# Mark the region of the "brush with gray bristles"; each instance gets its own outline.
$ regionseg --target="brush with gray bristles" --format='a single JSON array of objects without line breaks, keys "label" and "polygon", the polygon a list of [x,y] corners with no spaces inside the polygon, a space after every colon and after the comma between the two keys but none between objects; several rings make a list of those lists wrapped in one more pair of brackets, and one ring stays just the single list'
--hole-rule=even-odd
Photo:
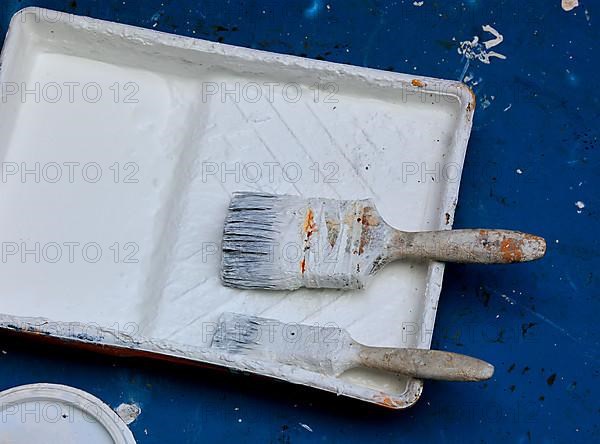
[{"label": "brush with gray bristles", "polygon": [[447,262],[489,264],[523,262],[538,259],[545,254],[546,245],[543,238],[511,230],[476,229],[418,232],[404,232],[391,227],[380,216],[371,200],[349,201],[247,192],[233,194],[225,224],[222,247],[222,281],[227,286],[246,289],[293,290],[303,287],[317,288],[362,289],[368,279],[386,264],[395,260],[429,260]]},{"label": "brush with gray bristles", "polygon": [[481,381],[491,378],[495,368],[487,362],[465,355],[436,350],[370,347],[356,342],[346,330],[332,326],[324,327],[296,323],[286,324],[275,320],[233,313],[224,313],[219,320],[217,329],[211,343],[211,347],[225,352],[233,356],[246,357],[266,363],[290,365],[326,375],[337,376],[352,368],[368,368],[387,371],[417,378],[451,381]]}]

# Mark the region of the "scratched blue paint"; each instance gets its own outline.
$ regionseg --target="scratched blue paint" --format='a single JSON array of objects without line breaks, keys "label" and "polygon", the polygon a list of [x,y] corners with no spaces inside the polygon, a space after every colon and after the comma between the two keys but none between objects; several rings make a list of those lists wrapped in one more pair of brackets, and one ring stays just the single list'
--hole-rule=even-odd
[{"label": "scratched blue paint", "polygon": [[[418,8],[411,1],[331,0],[310,21],[304,12],[314,4],[303,0],[272,1],[123,0],[31,1],[3,0],[0,6],[0,33],[4,35],[10,16],[23,6],[37,5],[150,28],[155,11],[164,11],[154,29],[256,48],[378,68],[455,79],[460,78],[466,63],[457,52],[458,43],[476,35],[487,39],[480,26],[490,23],[506,37],[495,50],[507,56],[507,60],[493,59],[489,66],[472,59],[466,71],[479,97],[494,97],[487,109],[478,108],[467,155],[455,225],[515,228],[544,235],[549,241],[548,256],[541,262],[515,266],[448,266],[432,344],[437,348],[472,354],[493,362],[498,370],[492,380],[484,384],[427,383],[420,404],[405,412],[391,412],[311,390],[239,375],[67,353],[0,336],[0,384],[0,388],[40,381],[67,383],[86,389],[113,405],[135,401],[142,406],[142,414],[131,427],[139,443],[251,442],[516,442],[599,442],[599,296],[600,158],[600,105],[596,85],[600,64],[600,5],[589,0],[568,14],[561,9],[559,0],[481,0],[475,3],[427,1]],[[299,424],[308,424],[312,433]],[[574,204],[584,202],[583,210]]]}]

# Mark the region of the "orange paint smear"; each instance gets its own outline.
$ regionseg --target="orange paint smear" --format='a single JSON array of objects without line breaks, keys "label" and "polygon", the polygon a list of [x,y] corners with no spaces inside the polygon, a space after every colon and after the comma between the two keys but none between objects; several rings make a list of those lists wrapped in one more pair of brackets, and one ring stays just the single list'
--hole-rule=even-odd
[{"label": "orange paint smear", "polygon": [[376,402],[381,406],[392,409],[396,409],[399,407],[398,403],[388,396],[384,396],[376,399]]},{"label": "orange paint smear", "polygon": [[411,82],[411,84],[415,87],[423,88],[424,87],[428,85],[424,82],[418,79],[413,79]]}]

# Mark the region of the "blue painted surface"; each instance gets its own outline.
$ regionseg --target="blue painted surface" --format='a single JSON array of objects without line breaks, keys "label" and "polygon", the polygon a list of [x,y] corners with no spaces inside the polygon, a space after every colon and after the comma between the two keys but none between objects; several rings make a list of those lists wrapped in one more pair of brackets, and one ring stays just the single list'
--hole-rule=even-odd
[{"label": "blue painted surface", "polygon": [[[496,50],[509,58],[486,65],[473,60],[466,71],[479,99],[462,185],[455,227],[482,226],[516,228],[541,234],[549,240],[548,256],[541,262],[507,267],[448,266],[432,346],[475,355],[493,362],[498,369],[493,379],[484,384],[427,383],[420,403],[409,411],[393,412],[282,383],[212,371],[107,358],[56,349],[0,335],[0,389],[31,382],[61,382],[88,390],[112,405],[135,400],[144,412],[131,427],[139,443],[179,443],[241,441],[264,442],[599,442],[599,433],[599,267],[600,105],[595,84],[599,70],[600,5],[589,0],[569,14],[561,9],[560,0],[443,2],[427,0],[418,8],[411,1],[343,0],[232,1],[218,0],[127,0],[29,1],[1,0],[0,31],[4,36],[11,15],[23,6],[42,6],[226,43],[408,73],[458,79],[466,62],[457,52],[458,42],[477,36],[488,39],[480,26],[491,23],[506,39]],[[579,213],[576,201],[586,203]],[[299,424],[309,424],[312,434]]]}]

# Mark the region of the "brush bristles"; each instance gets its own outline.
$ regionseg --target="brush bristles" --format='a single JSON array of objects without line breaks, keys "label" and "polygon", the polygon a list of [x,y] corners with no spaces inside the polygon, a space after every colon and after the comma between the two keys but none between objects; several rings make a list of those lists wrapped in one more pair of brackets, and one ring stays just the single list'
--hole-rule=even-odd
[{"label": "brush bristles", "polygon": [[[301,220],[301,212],[306,201],[299,197],[244,192],[233,194],[225,224],[223,237],[222,282],[227,286],[244,289],[269,289],[276,290],[285,289],[290,290],[299,288],[303,285],[298,266],[285,262],[279,253],[286,242],[285,231]],[[296,231],[298,238],[290,241],[300,243],[299,232]]]},{"label": "brush bristles", "polygon": [[260,328],[261,324],[259,318],[248,317],[231,313],[225,313],[219,321],[218,329],[213,337],[211,346],[232,353],[237,353],[252,349],[257,344],[260,337]]}]

